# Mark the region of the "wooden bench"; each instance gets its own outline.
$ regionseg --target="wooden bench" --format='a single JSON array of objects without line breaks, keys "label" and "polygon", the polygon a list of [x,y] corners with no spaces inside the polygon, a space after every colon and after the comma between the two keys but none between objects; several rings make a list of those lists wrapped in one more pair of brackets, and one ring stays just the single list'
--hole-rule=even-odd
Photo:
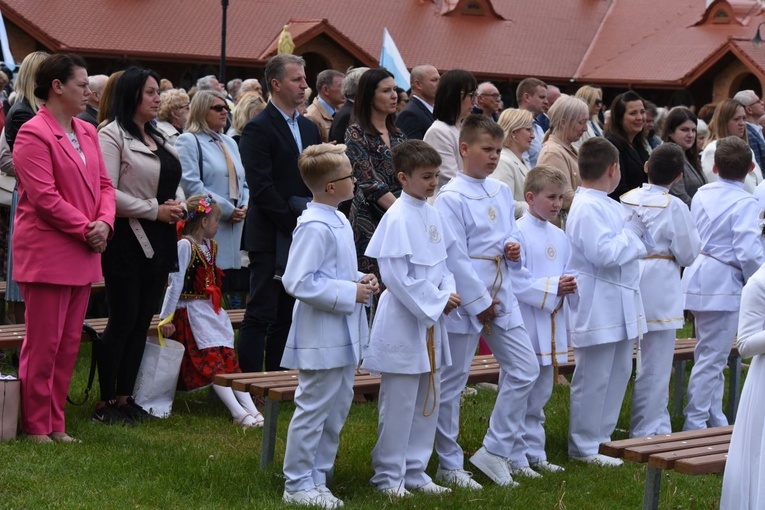
[{"label": "wooden bench", "polygon": [[608,442],[600,445],[599,453],[605,455],[630,461],[647,464],[642,510],[658,510],[662,471],[670,470],[689,475],[718,474],[723,473],[732,432],[733,425],[700,430],[683,432]]},{"label": "wooden bench", "polygon": [[[0,325],[0,349],[4,349],[21,348],[25,334],[25,324]],[[226,310],[234,329],[240,329],[244,315],[245,309]],[[89,325],[99,335],[103,334],[109,319],[107,318],[86,319],[85,324]],[[147,335],[156,335],[157,328],[159,321],[159,316],[154,314]],[[84,335],[83,340],[91,338],[88,336]]]},{"label": "wooden bench", "polygon": [[[238,391],[250,392],[253,397],[260,397],[265,399],[266,404],[260,467],[264,469],[273,463],[275,446],[277,434],[277,424],[281,403],[293,402],[298,383],[298,370],[283,371],[236,374],[222,374],[215,377],[215,384],[223,386],[229,386]],[[483,382],[498,382],[500,368],[493,356],[489,355],[474,356],[468,381],[469,385]],[[380,377],[363,370],[358,370],[354,379],[354,393],[362,395],[379,393]]]}]

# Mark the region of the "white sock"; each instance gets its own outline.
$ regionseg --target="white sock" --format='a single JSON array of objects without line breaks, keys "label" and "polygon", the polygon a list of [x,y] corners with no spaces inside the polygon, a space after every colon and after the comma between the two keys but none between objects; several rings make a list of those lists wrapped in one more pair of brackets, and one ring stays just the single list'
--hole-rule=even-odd
[{"label": "white sock", "polygon": [[233,390],[235,396],[241,407],[245,409],[248,413],[255,417],[259,417],[260,413],[257,409],[253,400],[251,396],[248,392]]},{"label": "white sock", "polygon": [[249,412],[241,406],[231,387],[224,387],[213,384],[213,389],[216,394],[228,409],[235,421],[239,422],[243,425],[252,425],[255,421],[252,416],[248,416]]}]

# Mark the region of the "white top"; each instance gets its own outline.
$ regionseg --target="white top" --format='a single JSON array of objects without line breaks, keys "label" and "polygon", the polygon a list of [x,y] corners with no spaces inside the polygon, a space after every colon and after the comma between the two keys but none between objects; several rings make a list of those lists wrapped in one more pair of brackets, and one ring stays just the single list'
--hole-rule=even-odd
[{"label": "white top", "polygon": [[281,363],[283,367],[292,369],[321,370],[356,365],[360,358],[360,345],[368,341],[368,326],[366,314],[362,304],[356,303],[356,282],[364,276],[358,270],[356,253],[351,226],[345,216],[332,206],[310,202],[297,221],[282,282],[287,293],[296,298],[291,325]]},{"label": "white top", "polygon": [[696,225],[701,239],[701,254],[683,274],[682,285],[686,309],[694,311],[735,311],[739,309],[741,289],[750,276],[756,272],[765,259],[758,220],[760,209],[759,204],[752,194],[745,191],[742,182],[719,180],[701,187],[693,197],[691,205],[691,214]]},{"label": "white top", "polygon": [[523,191],[526,177],[530,169],[526,165],[524,161],[516,156],[511,150],[505,147],[501,152],[498,164],[494,171],[489,177],[499,180],[510,187],[513,197],[515,208],[515,219],[520,218],[524,212],[528,210],[528,205],[525,200]]},{"label": "white top", "polygon": [[380,298],[371,332],[369,345],[364,353],[363,368],[377,373],[422,374],[431,370],[426,344],[429,328],[434,327],[435,368],[451,364],[448,346],[448,336],[442,318],[444,309],[451,293],[455,292],[455,281],[446,264],[447,246],[454,242],[451,232],[443,227],[439,212],[426,202],[402,193],[400,198],[387,210],[370,241],[364,255],[378,259],[381,277],[386,288]]},{"label": "white top", "polygon": [[[462,308],[473,303],[462,289],[476,284],[475,278],[479,278],[487,290],[500,301],[496,308],[498,314],[493,323],[506,330],[519,326],[523,323],[508,272],[510,266],[520,267],[520,263],[512,263],[504,258],[504,246],[509,242],[518,242],[520,235],[514,217],[514,206],[509,186],[495,179],[476,179],[461,173],[441,189],[434,205],[441,213],[444,220],[452,229],[461,249],[470,259],[461,264],[449,263],[456,280],[458,292],[462,297],[461,318],[452,313],[447,319],[447,327],[450,332],[464,333],[481,331],[482,325],[467,310],[463,313]],[[484,305],[479,312],[487,308],[491,302],[489,296],[476,297]],[[499,257],[499,262],[484,259]]]},{"label": "white top", "polygon": [[643,241],[631,231],[625,230],[624,207],[610,198],[605,192],[580,186],[572,203],[567,222],[566,233],[572,245],[571,269],[578,272],[577,283],[578,299],[569,298],[570,310],[569,326],[571,343],[575,347],[585,347],[610,343],[636,338],[646,330],[643,307],[639,286],[639,258],[647,255],[647,249]]},{"label": "white top", "polygon": [[[701,166],[708,183],[716,182],[719,178],[718,174],[713,172],[714,156],[718,140],[713,140],[705,147],[701,154]],[[761,170],[757,162],[753,150],[752,152],[752,160],[755,166],[753,170],[748,173],[744,183],[744,189],[750,193],[753,193],[758,184],[763,181]]]},{"label": "white top", "polygon": [[[190,327],[198,348],[202,349],[216,347],[223,347],[234,348],[234,332],[229,318],[225,310],[221,309],[216,314],[212,302],[212,298],[202,299],[180,299],[186,271],[191,261],[192,253],[191,241],[187,238],[181,238],[177,244],[179,268],[184,270],[169,274],[168,285],[160,315],[161,319],[167,317],[178,308],[186,308]],[[204,252],[207,246],[199,248]]]},{"label": "white top", "polygon": [[669,194],[668,188],[647,183],[622,195],[621,201],[628,213],[634,210],[643,214],[655,246],[649,249],[647,257],[640,260],[640,286],[647,322],[648,331],[655,331],[681,328],[684,324],[683,307],[683,299],[680,284],[681,267],[690,266],[698,255],[700,250],[700,238],[688,208],[682,200]]},{"label": "white top", "polygon": [[512,271],[515,294],[519,301],[524,324],[529,335],[540,365],[551,365],[553,352],[552,344],[553,332],[555,340],[555,351],[558,362],[563,363],[567,362],[568,340],[565,303],[563,298],[557,295],[560,276],[572,273],[567,269],[571,256],[571,246],[564,232],[553,224],[535,217],[527,212],[518,222],[518,228],[521,234],[521,261],[524,268]]}]

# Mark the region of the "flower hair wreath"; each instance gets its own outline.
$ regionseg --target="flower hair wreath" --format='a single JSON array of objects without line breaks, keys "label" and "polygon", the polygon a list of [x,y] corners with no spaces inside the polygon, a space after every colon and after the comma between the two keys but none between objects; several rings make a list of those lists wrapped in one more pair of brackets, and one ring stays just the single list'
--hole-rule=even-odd
[{"label": "flower hair wreath", "polygon": [[197,207],[193,210],[188,213],[189,221],[200,215],[205,214],[209,214],[212,210],[211,204],[213,203],[212,197],[209,193],[208,195],[199,200]]}]

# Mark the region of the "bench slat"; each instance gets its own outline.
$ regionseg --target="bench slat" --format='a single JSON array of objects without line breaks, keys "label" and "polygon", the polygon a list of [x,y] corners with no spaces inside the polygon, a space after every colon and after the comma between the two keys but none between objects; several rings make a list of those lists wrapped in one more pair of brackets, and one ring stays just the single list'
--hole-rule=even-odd
[{"label": "bench slat", "polygon": [[727,453],[718,453],[706,456],[689,459],[678,460],[675,464],[674,470],[679,473],[689,475],[720,474],[724,472],[727,457]]},{"label": "bench slat", "polygon": [[726,444],[730,442],[731,434],[726,434],[708,437],[654,444],[642,445],[625,449],[624,458],[631,461],[641,463],[648,462],[650,456],[656,454],[693,448],[703,447],[713,445]]},{"label": "bench slat", "polygon": [[644,445],[655,444],[714,436],[732,433],[733,426],[716,427],[701,430],[678,432],[669,434],[613,441],[601,444],[599,448],[599,453],[605,455],[618,458],[624,457],[624,449]]},{"label": "bench slat", "polygon": [[[663,470],[669,470],[674,469],[677,461],[682,460],[690,460],[696,458],[701,458],[716,454],[726,454],[729,447],[729,442],[727,443],[707,446],[655,454],[650,456],[648,462],[649,465]],[[701,461],[698,464],[700,468],[704,463]]]}]

